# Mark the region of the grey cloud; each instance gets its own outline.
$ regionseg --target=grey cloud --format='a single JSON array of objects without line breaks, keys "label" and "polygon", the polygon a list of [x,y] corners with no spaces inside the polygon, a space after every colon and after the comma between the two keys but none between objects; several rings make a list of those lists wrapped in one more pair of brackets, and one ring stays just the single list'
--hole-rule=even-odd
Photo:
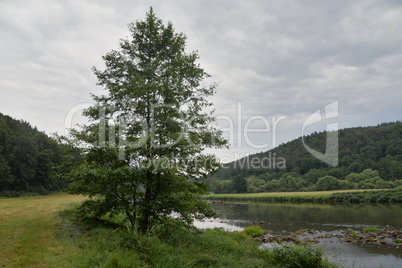
[{"label": "grey cloud", "polygon": [[[233,119],[234,132],[237,133],[237,106],[240,101],[242,105],[242,126],[248,118],[258,115],[269,119],[273,116],[285,115],[287,119],[279,124],[278,141],[285,142],[301,135],[300,128],[307,116],[335,100],[339,100],[340,112],[339,122],[342,127],[373,124],[399,119],[402,109],[400,105],[402,78],[402,37],[399,33],[402,22],[402,4],[398,1],[323,1],[319,0],[303,1],[211,1],[194,1],[174,0],[161,2],[153,1],[145,3],[138,1],[20,1],[2,0],[0,4],[0,74],[0,89],[3,96],[0,100],[0,112],[29,121],[49,133],[63,130],[64,118],[70,108],[81,103],[90,101],[89,92],[102,92],[90,70],[92,66],[103,67],[101,56],[107,52],[118,47],[119,39],[128,36],[126,24],[144,17],[151,4],[158,16],[165,22],[172,21],[176,30],[188,36],[188,50],[199,50],[200,62],[213,77],[214,81],[221,81],[217,95],[213,97],[217,115],[224,115]],[[258,152],[262,150],[244,146],[220,153],[231,158],[235,152]],[[264,138],[256,134],[255,144],[264,143]]]}]

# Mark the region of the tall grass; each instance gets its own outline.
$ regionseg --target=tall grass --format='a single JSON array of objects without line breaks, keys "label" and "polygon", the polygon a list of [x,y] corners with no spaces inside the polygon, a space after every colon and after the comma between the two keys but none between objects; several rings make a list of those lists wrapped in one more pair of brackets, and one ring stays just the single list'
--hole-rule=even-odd
[{"label": "tall grass", "polygon": [[[274,260],[270,252],[258,249],[259,244],[244,233],[231,233],[218,229],[201,231],[196,229],[190,230],[177,222],[173,221],[170,223],[159,227],[147,234],[142,234],[134,229],[123,226],[117,228],[105,222],[101,223],[82,224],[79,228],[90,231],[79,239],[71,242],[82,248],[80,253],[70,260],[72,267],[275,267]],[[74,211],[70,211],[63,216],[79,224],[79,219],[74,219],[75,215]]]},{"label": "tall grass", "polygon": [[123,227],[117,229],[99,225],[91,230],[90,233],[77,242],[82,244],[82,250],[71,264],[75,267],[207,267],[285,267],[290,263],[298,263],[302,265],[289,267],[335,267],[325,260],[321,250],[314,250],[309,247],[286,247],[286,254],[280,250],[271,251],[258,248],[261,244],[251,239],[252,236],[265,234],[259,226],[249,228],[241,232],[228,232],[218,229],[199,230],[186,228],[178,222],[172,221],[170,223],[159,227],[147,234],[142,234],[131,228]]},{"label": "tall grass", "polygon": [[291,268],[296,267],[310,267],[314,268],[327,267],[338,267],[334,264],[331,264],[323,260],[323,254],[321,249],[314,249],[310,247],[303,247],[290,244],[285,244],[280,246],[274,247],[273,251],[273,255],[276,262],[281,264],[281,267],[287,267]]}]

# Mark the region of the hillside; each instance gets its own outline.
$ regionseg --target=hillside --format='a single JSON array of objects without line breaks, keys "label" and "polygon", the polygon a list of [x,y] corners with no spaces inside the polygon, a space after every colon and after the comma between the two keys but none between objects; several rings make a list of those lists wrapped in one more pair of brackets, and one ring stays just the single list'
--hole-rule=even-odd
[{"label": "hillside", "polygon": [[[239,160],[225,165],[218,173],[213,175],[208,181],[211,186],[211,191],[218,193],[243,192],[286,191],[326,190],[347,189],[393,188],[402,185],[402,122],[386,123],[371,127],[359,127],[339,130],[339,164],[335,167],[330,166],[311,155],[304,147],[301,137],[269,151],[248,156]],[[327,132],[322,132],[303,137],[308,146],[321,153],[325,153]]]},{"label": "hillside", "polygon": [[65,183],[54,168],[68,159],[77,157],[67,151],[67,147],[59,145],[55,140],[50,138],[44,133],[39,131],[35,128],[32,128],[29,123],[21,120],[16,120],[6,115],[0,114],[0,196],[18,195],[22,192],[31,192],[43,194],[51,191],[58,190],[65,187]]}]

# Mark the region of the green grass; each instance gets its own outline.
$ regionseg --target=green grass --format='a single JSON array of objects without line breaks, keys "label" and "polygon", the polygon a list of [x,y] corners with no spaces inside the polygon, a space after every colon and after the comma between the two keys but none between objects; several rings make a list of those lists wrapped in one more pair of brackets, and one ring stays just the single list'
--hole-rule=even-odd
[{"label": "green grass", "polygon": [[260,193],[233,194],[211,194],[206,197],[207,199],[220,200],[218,199],[226,200],[230,199],[247,200],[277,200],[281,199],[286,200],[298,199],[303,200],[327,200],[332,194],[337,193],[351,192],[355,192],[357,190],[339,190],[337,191],[326,191],[304,192],[282,192]]},{"label": "green grass", "polygon": [[[107,224],[97,226],[90,230],[90,233],[80,240],[82,250],[72,263],[72,267],[184,267],[284,267],[289,264],[301,263],[298,267],[336,267],[324,260],[321,250],[314,250],[309,247],[286,246],[286,254],[279,250],[271,251],[259,249],[260,243],[252,240],[250,236],[265,234],[259,226],[250,228],[240,232],[227,232],[220,229],[196,230],[190,230],[173,221],[153,230],[151,234],[143,235],[130,228],[115,228]],[[74,217],[73,211],[71,211],[70,217]]]},{"label": "green grass", "polygon": [[376,233],[380,231],[379,228],[375,227],[366,227],[368,228],[364,228],[363,231],[366,232],[372,232]]},{"label": "green grass", "polygon": [[[152,233],[141,234],[130,228],[125,227],[116,218],[114,222],[104,220],[86,221],[80,218],[76,208],[84,198],[65,194],[52,194],[54,195],[19,198],[0,198],[0,267],[284,267],[290,263],[306,263],[307,267],[334,267],[322,258],[322,252],[308,248],[298,248],[286,247],[286,255],[281,251],[272,251],[259,249],[260,243],[252,240],[251,236],[264,234],[260,227],[251,227],[241,232],[227,232],[220,229],[204,230],[188,229],[174,221],[154,229]],[[311,260],[315,261],[312,266]]]},{"label": "green grass", "polygon": [[212,194],[205,197],[206,199],[215,200],[244,200],[267,201],[274,201],[272,202],[280,201],[309,202],[307,201],[314,202],[322,202],[329,201],[329,197],[333,194],[338,193],[343,193],[361,191],[365,190],[337,190],[335,191],[323,191],[301,192],[275,192],[255,193],[233,194]]},{"label": "green grass", "polygon": [[245,227],[245,231],[244,229],[245,234],[254,238],[255,237],[262,236],[266,233],[265,232],[260,226],[256,225],[253,226]]},{"label": "green grass", "polygon": [[337,266],[326,263],[323,263],[322,258],[323,258],[321,249],[314,249],[310,247],[303,247],[290,244],[285,244],[280,247],[275,247],[273,251],[274,253],[274,259],[279,263],[281,263],[281,267],[335,267]]},{"label": "green grass", "polygon": [[58,211],[69,207],[71,203],[83,201],[82,197],[63,194],[53,194],[53,195],[29,197],[9,198],[0,198],[0,267],[56,267],[58,264],[58,257],[62,255],[67,255],[74,254],[74,249],[67,247],[57,237],[59,224],[63,221],[54,213]]}]

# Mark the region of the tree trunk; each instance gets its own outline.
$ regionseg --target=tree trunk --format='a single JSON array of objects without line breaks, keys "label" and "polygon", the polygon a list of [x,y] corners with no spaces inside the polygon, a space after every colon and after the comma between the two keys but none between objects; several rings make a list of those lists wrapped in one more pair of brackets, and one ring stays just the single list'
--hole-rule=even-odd
[{"label": "tree trunk", "polygon": [[132,215],[131,215],[129,211],[126,211],[126,215],[128,218],[133,228],[135,228],[135,217]]},{"label": "tree trunk", "polygon": [[149,230],[149,223],[151,215],[151,209],[152,189],[152,179],[151,172],[147,170],[147,176],[146,189],[144,199],[144,203],[143,201],[144,206],[142,209],[141,221],[140,226],[142,232],[145,233]]}]

